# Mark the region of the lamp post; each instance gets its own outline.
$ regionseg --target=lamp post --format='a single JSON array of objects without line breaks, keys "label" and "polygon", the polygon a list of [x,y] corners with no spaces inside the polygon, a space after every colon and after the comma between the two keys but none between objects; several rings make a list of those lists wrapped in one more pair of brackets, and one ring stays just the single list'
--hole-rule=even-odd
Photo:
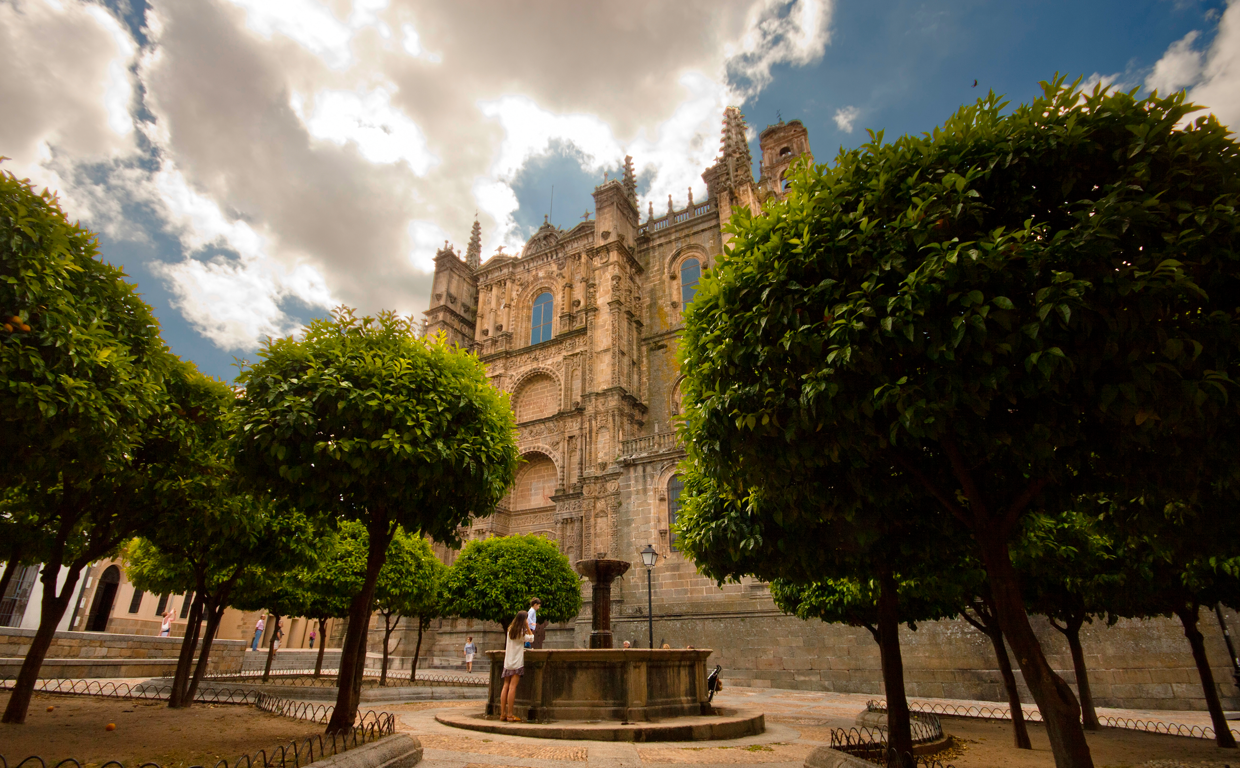
[{"label": "lamp post", "polygon": [[653,635],[652,571],[659,557],[659,553],[648,543],[645,548],[640,554],[643,562],[647,569],[648,581],[648,621],[649,643],[650,650],[654,648]]}]

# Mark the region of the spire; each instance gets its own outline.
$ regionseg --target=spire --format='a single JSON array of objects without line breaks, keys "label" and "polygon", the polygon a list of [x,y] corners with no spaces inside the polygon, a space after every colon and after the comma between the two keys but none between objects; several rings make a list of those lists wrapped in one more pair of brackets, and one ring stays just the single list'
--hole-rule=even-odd
[{"label": "spire", "polygon": [[481,229],[479,221],[475,219],[471,233],[465,260],[467,265],[472,269],[477,270],[481,265]]},{"label": "spire", "polygon": [[627,196],[635,209],[637,206],[636,181],[634,168],[631,156],[626,156],[624,164],[623,181],[623,185]]},{"label": "spire", "polygon": [[732,186],[736,188],[742,180],[752,183],[752,161],[747,138],[747,127],[743,116],[738,107],[731,106],[726,108],[724,114],[719,161],[727,168]]}]

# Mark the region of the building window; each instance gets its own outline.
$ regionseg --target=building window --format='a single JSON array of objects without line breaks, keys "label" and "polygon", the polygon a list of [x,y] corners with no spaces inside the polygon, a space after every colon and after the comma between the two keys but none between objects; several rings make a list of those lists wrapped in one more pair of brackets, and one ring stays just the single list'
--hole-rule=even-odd
[{"label": "building window", "polygon": [[779,154],[780,158],[792,155],[792,151],[790,147],[785,147],[780,150]]},{"label": "building window", "polygon": [[531,327],[531,344],[538,344],[551,339],[551,326],[553,307],[553,298],[551,292],[545,292],[537,296],[533,305]]},{"label": "building window", "polygon": [[128,612],[131,614],[138,614],[144,594],[144,591],[135,589],[129,607]]},{"label": "building window", "polygon": [[682,296],[681,297],[681,302],[683,306],[687,306],[693,299],[696,293],[701,271],[700,262],[694,258],[690,258],[683,262],[680,271]]},{"label": "building window", "polygon": [[183,619],[187,618],[190,609],[195,595],[195,593],[191,592],[184,597],[181,607],[179,617]]},{"label": "building window", "polygon": [[668,485],[668,510],[669,544],[671,551],[679,551],[677,545],[677,535],[674,529],[677,521],[680,507],[680,499],[684,489],[682,477],[677,474],[670,479]]},{"label": "building window", "polygon": [[165,594],[160,596],[155,613],[159,616],[162,616],[165,611],[169,595]]}]

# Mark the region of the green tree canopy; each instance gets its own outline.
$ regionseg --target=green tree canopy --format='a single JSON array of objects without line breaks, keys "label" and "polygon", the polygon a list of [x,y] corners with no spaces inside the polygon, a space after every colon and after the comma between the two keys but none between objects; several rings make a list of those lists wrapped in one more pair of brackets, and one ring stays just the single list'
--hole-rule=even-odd
[{"label": "green tree canopy", "polygon": [[528,609],[530,598],[538,597],[542,604],[538,614],[539,621],[554,623],[568,621],[576,617],[582,606],[580,577],[553,541],[537,535],[514,535],[471,541],[466,544],[453,564],[448,568],[443,585],[443,614],[495,622],[506,628],[517,613]]},{"label": "green tree canopy", "polygon": [[0,170],[0,372],[0,454],[12,458],[0,476],[0,489],[32,481],[44,483],[79,482],[106,470],[140,440],[142,422],[158,412],[164,396],[160,382],[170,363],[155,318],[120,269],[100,261],[95,234],[67,220],[56,197],[45,189],[41,195],[26,181]]},{"label": "green tree canopy", "polygon": [[713,477],[728,477],[729,495],[740,500],[768,481],[809,465],[824,486],[843,485],[858,464],[897,465],[969,528],[987,571],[998,617],[1046,722],[1056,759],[1062,767],[1091,766],[1075,696],[1048,664],[1029,623],[1007,547],[1030,507],[1065,508],[1082,486],[1164,489],[1192,487],[1203,455],[1226,447],[1236,434],[1237,398],[1227,395],[1239,350],[1237,260],[1240,254],[1240,156],[1226,129],[1210,116],[1182,126],[1193,109],[1181,96],[1144,98],[1100,89],[1087,95],[1057,79],[1033,103],[1012,107],[993,94],[960,110],[932,133],[885,143],[880,133],[859,149],[840,153],[832,167],[797,167],[786,200],[770,203],[761,216],[735,215],[730,248],[701,284],[688,314],[682,347],[687,443],[694,461]]},{"label": "green tree canopy", "polygon": [[358,319],[351,310],[339,309],[330,320],[314,320],[299,339],[287,338],[265,342],[257,362],[243,369],[237,380],[246,388],[239,410],[239,437],[234,445],[239,466],[258,488],[271,491],[308,514],[362,522],[368,531],[366,579],[350,605],[348,629],[342,653],[338,700],[327,730],[338,733],[352,727],[360,694],[368,624],[375,586],[390,542],[398,527],[448,543],[459,541],[457,530],[475,516],[491,514],[514,478],[518,457],[513,416],[506,397],[491,385],[478,358],[439,339],[418,339],[414,322],[389,312]]}]

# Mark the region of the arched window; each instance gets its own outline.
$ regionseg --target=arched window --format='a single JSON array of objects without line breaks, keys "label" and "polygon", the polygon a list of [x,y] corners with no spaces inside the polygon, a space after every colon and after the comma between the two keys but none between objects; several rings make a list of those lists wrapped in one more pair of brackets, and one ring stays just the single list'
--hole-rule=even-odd
[{"label": "arched window", "polygon": [[779,155],[781,157],[786,157],[791,155],[792,151],[790,147],[785,147],[780,150]]},{"label": "arched window", "polygon": [[680,271],[682,296],[681,301],[682,305],[687,306],[693,299],[696,293],[697,287],[700,277],[701,269],[699,261],[693,257],[683,262]]},{"label": "arched window", "polygon": [[551,328],[553,305],[553,295],[549,292],[544,292],[537,296],[533,305],[531,325],[531,344],[537,344],[551,339]]},{"label": "arched window", "polygon": [[678,474],[672,477],[668,483],[668,514],[669,536],[669,546],[672,551],[678,551],[677,545],[677,535],[674,529],[678,516],[680,505],[680,498],[684,489],[682,477]]}]

